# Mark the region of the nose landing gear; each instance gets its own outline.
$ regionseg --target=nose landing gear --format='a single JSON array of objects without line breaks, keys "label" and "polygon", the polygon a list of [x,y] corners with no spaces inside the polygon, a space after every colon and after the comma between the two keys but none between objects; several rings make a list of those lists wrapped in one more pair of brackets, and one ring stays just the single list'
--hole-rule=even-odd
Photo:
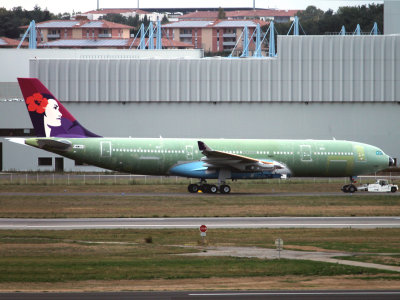
[{"label": "nose landing gear", "polygon": [[343,186],[341,190],[345,193],[355,193],[357,191],[357,187],[353,184],[356,183],[355,177],[351,176],[350,177],[351,184],[345,185]]}]

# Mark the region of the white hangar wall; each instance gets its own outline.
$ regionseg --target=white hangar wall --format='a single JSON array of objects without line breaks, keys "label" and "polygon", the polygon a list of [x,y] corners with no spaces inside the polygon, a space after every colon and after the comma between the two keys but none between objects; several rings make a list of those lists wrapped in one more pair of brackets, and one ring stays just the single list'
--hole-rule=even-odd
[{"label": "white hangar wall", "polygon": [[[30,75],[39,77],[66,106],[83,125],[94,132],[106,136],[158,137],[261,138],[285,138],[342,139],[359,141],[379,146],[392,157],[400,157],[400,104],[400,83],[400,35],[385,36],[322,36],[278,37],[278,57],[271,59],[223,59],[219,58],[201,59],[114,59],[84,58],[66,59],[40,59],[30,61]],[[56,157],[46,152],[17,145],[0,138],[3,149],[3,170],[43,170],[49,167],[38,167],[38,157]],[[32,128],[23,101],[0,101],[0,128]],[[99,170],[92,167],[76,167],[72,161],[65,159],[65,170]]]},{"label": "white hangar wall", "polygon": [[99,102],[149,102],[156,101],[179,102],[341,102],[400,102],[400,35],[376,36],[335,36],[278,36],[278,57],[271,58],[228,59],[224,58],[188,59],[84,59],[39,59],[30,61],[30,75],[41,79],[49,88],[66,101]]},{"label": "white hangar wall", "polygon": [[0,64],[1,68],[0,77],[0,100],[19,99],[23,97],[19,89],[17,81],[17,77],[29,77],[29,60],[32,59],[85,59],[108,59],[112,58],[117,59],[133,59],[157,57],[174,58],[185,58],[183,57],[199,58],[203,57],[203,50],[199,49],[182,49],[146,50],[146,51],[134,49],[130,50],[126,49],[0,49]]}]

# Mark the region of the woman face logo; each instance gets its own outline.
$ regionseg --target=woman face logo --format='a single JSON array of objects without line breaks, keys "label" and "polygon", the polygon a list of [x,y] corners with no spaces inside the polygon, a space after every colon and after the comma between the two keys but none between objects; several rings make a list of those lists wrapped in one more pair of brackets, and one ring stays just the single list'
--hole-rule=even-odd
[{"label": "woman face logo", "polygon": [[61,119],[62,115],[60,111],[59,110],[59,106],[56,100],[52,99],[48,99],[48,103],[45,109],[44,116],[45,125],[56,127],[61,126]]}]

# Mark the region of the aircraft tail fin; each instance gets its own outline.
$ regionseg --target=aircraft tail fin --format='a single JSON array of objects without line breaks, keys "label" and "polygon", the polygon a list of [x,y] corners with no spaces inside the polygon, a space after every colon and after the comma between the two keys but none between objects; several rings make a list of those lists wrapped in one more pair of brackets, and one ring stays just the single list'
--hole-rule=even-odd
[{"label": "aircraft tail fin", "polygon": [[18,78],[18,82],[22,93],[25,100],[26,106],[36,133],[37,137],[68,137],[73,138],[96,137],[100,137],[100,136],[91,132],[82,126],[72,115],[37,78]]}]

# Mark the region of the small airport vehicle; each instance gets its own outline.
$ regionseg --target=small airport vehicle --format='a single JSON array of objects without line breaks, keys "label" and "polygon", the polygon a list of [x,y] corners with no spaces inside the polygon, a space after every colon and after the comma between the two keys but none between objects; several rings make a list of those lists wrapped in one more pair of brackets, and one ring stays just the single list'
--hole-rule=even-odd
[{"label": "small airport vehicle", "polygon": [[384,193],[385,192],[391,192],[393,193],[397,191],[398,189],[398,185],[394,185],[390,183],[389,182],[388,180],[384,179],[379,179],[375,182],[377,183],[369,184],[365,184],[357,188],[358,191],[378,192]]}]

